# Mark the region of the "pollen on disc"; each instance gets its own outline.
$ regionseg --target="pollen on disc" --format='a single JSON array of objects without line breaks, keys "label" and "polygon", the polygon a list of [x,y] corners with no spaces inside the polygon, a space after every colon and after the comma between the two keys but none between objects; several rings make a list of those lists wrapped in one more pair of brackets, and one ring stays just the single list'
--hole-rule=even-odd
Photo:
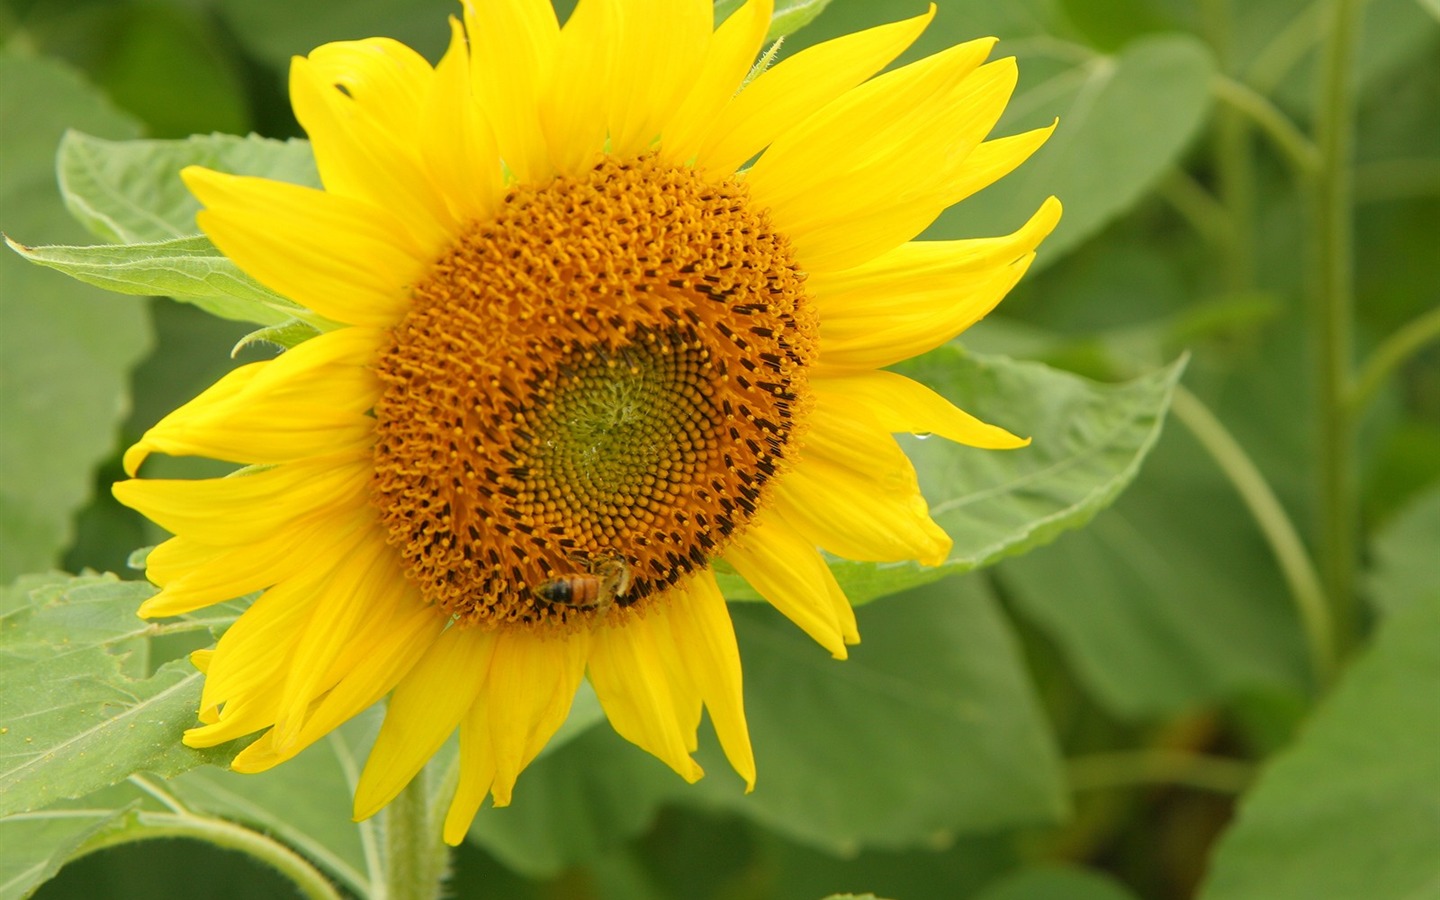
[{"label": "pollen on disc", "polygon": [[376,365],[386,389],[375,409],[378,435],[372,493],[392,545],[401,550],[408,576],[440,613],[472,626],[568,628],[598,613],[542,602],[536,589],[552,580],[624,565],[628,588],[609,611],[644,605],[689,572],[704,567],[752,518],[774,476],[785,467],[807,400],[806,372],[815,355],[816,321],[788,243],[735,182],[710,182],[694,171],[645,158],[604,161],[585,174],[512,190],[495,219],[470,224],[413,290],[412,308],[395,328]]}]

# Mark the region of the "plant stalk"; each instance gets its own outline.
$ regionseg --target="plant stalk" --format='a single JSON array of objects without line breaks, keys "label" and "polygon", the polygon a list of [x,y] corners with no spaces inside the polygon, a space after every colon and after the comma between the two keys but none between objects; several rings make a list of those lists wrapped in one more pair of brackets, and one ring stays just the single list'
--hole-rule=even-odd
[{"label": "plant stalk", "polygon": [[1317,274],[1311,312],[1316,341],[1315,364],[1320,407],[1316,439],[1318,455],[1319,545],[1323,579],[1332,605],[1339,649],[1342,653],[1356,640],[1358,612],[1355,583],[1358,530],[1354,444],[1354,418],[1349,411],[1353,357],[1353,288],[1352,157],[1354,105],[1352,70],[1360,22],[1360,0],[1333,0],[1323,59],[1314,143],[1319,153],[1313,205],[1314,262]]},{"label": "plant stalk", "polygon": [[382,900],[439,900],[448,866],[448,849],[443,842],[431,815],[427,771],[422,769],[390,804],[385,811],[385,893]]}]

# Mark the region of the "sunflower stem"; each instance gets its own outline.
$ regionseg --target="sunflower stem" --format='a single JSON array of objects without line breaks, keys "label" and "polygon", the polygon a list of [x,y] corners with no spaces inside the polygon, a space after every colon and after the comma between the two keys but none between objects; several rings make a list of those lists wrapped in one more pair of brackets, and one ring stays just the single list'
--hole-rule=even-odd
[{"label": "sunflower stem", "polygon": [[1339,647],[1342,652],[1355,640],[1358,612],[1354,588],[1358,521],[1353,451],[1355,418],[1351,413],[1353,289],[1352,194],[1351,163],[1354,109],[1352,70],[1361,10],[1360,0],[1333,0],[1324,52],[1314,141],[1319,153],[1313,203],[1314,264],[1317,268],[1311,311],[1317,348],[1314,354],[1319,397],[1318,470],[1319,545],[1326,591],[1332,603]]},{"label": "sunflower stem", "polygon": [[442,894],[444,879],[448,870],[448,849],[442,841],[431,814],[427,771],[422,769],[390,804],[385,811],[385,892],[380,900],[437,900]]}]

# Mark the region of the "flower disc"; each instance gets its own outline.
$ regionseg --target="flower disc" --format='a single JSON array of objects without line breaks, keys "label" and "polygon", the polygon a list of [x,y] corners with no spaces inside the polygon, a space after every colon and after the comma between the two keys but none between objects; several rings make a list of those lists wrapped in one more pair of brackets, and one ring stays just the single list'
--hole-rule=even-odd
[{"label": "flower disc", "polygon": [[610,559],[624,563],[632,581],[615,606],[636,605],[710,560],[755,511],[768,481],[783,464],[806,392],[805,371],[813,356],[815,321],[787,243],[749,203],[743,187],[643,158],[602,161],[584,175],[513,190],[493,220],[472,225],[413,289],[413,306],[396,327],[377,364],[385,391],[378,402],[373,492],[392,545],[402,551],[408,576],[439,609],[467,623],[565,623],[592,612],[537,599],[536,590],[554,578],[593,573]]}]

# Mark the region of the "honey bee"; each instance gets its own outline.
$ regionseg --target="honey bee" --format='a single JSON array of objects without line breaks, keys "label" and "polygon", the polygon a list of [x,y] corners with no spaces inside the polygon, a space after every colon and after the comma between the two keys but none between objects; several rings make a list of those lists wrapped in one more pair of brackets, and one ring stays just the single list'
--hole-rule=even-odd
[{"label": "honey bee", "polygon": [[585,571],[559,575],[544,582],[534,589],[534,596],[543,603],[604,612],[619,598],[625,597],[632,585],[631,570],[623,559],[617,556],[606,556],[584,562]]}]

